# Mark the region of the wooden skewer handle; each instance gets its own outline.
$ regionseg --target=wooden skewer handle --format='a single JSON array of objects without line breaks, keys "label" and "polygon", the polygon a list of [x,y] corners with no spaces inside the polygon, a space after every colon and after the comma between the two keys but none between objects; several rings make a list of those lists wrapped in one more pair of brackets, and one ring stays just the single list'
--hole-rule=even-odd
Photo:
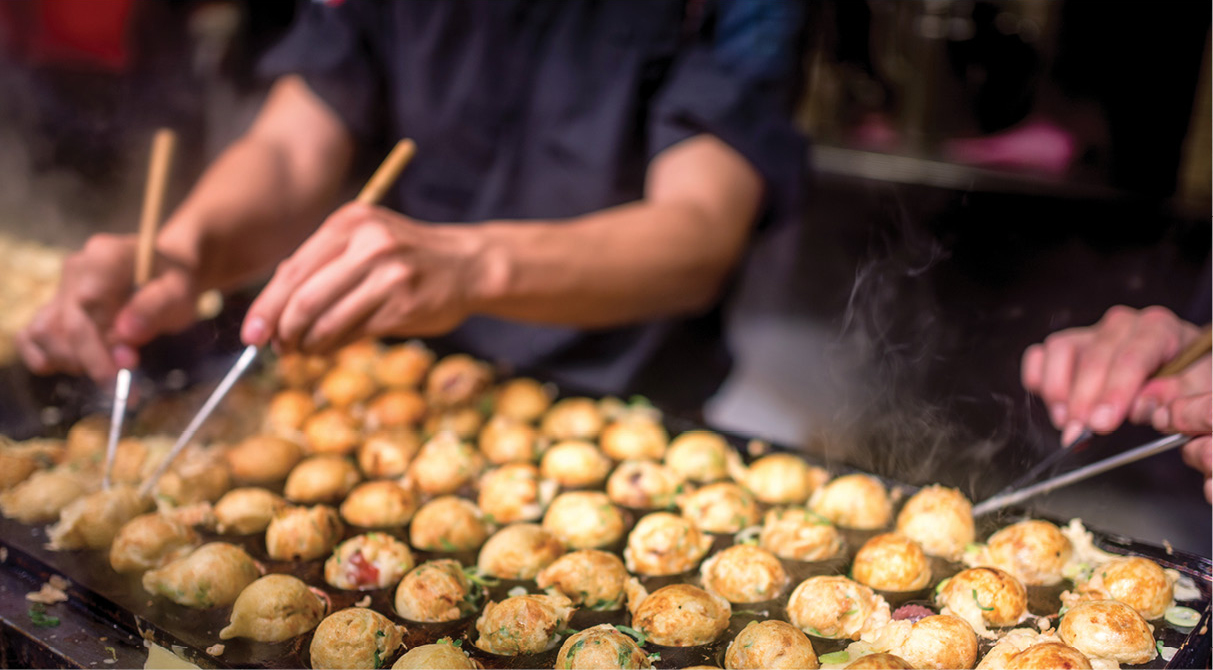
[{"label": "wooden skewer handle", "polygon": [[156,132],[153,141],[139,228],[135,273],[135,285],[140,286],[146,283],[151,277],[154,255],[154,244],[157,230],[161,217],[170,168],[176,144],[176,135],[171,129],[161,129]]},{"label": "wooden skewer handle", "polygon": [[358,195],[356,199],[359,203],[370,204],[376,204],[382,199],[414,156],[416,151],[416,145],[412,140],[407,138],[399,141],[378,168]]},{"label": "wooden skewer handle", "polygon": [[1160,368],[1152,377],[1158,378],[1175,374],[1184,370],[1201,357],[1213,350],[1213,327],[1206,325],[1199,336],[1175,358]]}]

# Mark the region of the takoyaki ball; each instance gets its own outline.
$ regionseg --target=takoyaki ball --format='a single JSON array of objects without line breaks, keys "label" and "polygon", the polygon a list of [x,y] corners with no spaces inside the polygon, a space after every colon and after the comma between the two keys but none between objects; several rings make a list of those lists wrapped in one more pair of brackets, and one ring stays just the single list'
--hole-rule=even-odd
[{"label": "takoyaki ball", "polygon": [[472,483],[480,474],[484,467],[484,460],[477,450],[451,432],[441,432],[432,437],[423,445],[411,464],[406,477],[420,492],[426,495],[441,495],[454,493],[463,487]]},{"label": "takoyaki ball", "polygon": [[856,581],[881,591],[913,591],[925,588],[931,581],[931,570],[928,558],[916,542],[896,533],[885,533],[871,538],[860,548],[853,560],[852,575]]},{"label": "takoyaki ball", "polygon": [[495,391],[493,407],[494,414],[521,422],[534,423],[545,413],[552,404],[553,394],[548,386],[529,378],[515,378],[502,383]]},{"label": "takoyaki ball", "polygon": [[658,461],[662,459],[669,442],[669,435],[660,422],[644,415],[635,415],[629,414],[610,423],[603,429],[599,438],[600,447],[607,455],[616,460],[644,459]]},{"label": "takoyaki ball", "polygon": [[818,659],[811,642],[803,632],[785,621],[768,620],[749,624],[730,642],[725,655],[725,667],[731,669],[767,668],[780,669],[814,669],[820,667]]},{"label": "takoyaki ball", "polygon": [[225,606],[233,603],[244,588],[262,576],[262,569],[241,547],[219,541],[202,545],[187,555],[143,574],[142,581],[143,588],[149,593],[163,596],[183,606],[202,609]]},{"label": "takoyaki ball", "polygon": [[670,442],[665,457],[665,464],[683,479],[700,483],[712,482],[724,479],[728,476],[727,458],[732,449],[721,435],[707,430],[695,430],[681,433]]},{"label": "takoyaki ball", "polygon": [[102,414],[92,414],[84,417],[74,423],[67,433],[66,438],[65,461],[73,463],[99,463],[104,459],[108,442],[108,434],[110,423],[109,417]]},{"label": "takoyaki ball", "polygon": [[539,653],[553,648],[560,638],[560,631],[566,628],[574,608],[568,599],[561,595],[521,595],[507,598],[499,603],[490,601],[475,624],[479,635],[475,642],[476,646],[490,653],[510,656]]},{"label": "takoyaki ball", "polygon": [[808,507],[842,528],[873,530],[887,527],[892,519],[892,503],[884,486],[877,478],[864,474],[852,474],[839,477],[826,483],[811,496]]},{"label": "takoyaki ball", "polygon": [[478,442],[479,449],[491,463],[500,464],[515,462],[532,462],[538,459],[540,448],[537,429],[530,424],[501,415],[496,415],[487,422],[479,433]]},{"label": "takoyaki ball", "polygon": [[336,588],[346,590],[369,590],[386,588],[399,582],[406,573],[414,567],[413,556],[407,545],[384,533],[371,532],[353,537],[339,544],[324,564],[324,576],[327,583]]},{"label": "takoyaki ball", "polygon": [[424,420],[428,412],[428,408],[424,399],[417,391],[409,389],[389,389],[377,395],[367,403],[364,419],[365,426],[370,429],[397,428],[409,428],[419,426]]},{"label": "takoyaki ball", "polygon": [[284,509],[274,515],[267,528],[265,537],[267,553],[270,558],[276,560],[303,561],[320,558],[331,552],[344,530],[336,510],[323,504],[310,507],[292,507]]},{"label": "takoyaki ball", "polygon": [[481,548],[478,558],[478,567],[481,574],[492,577],[508,579],[525,580],[533,579],[539,571],[551,564],[565,552],[564,547],[557,537],[537,524],[520,523],[506,526],[490,537]]},{"label": "takoyaki ball", "polygon": [[452,354],[441,359],[430,369],[425,386],[425,395],[431,407],[442,409],[474,404],[489,387],[494,379],[490,366],[465,354]]},{"label": "takoyaki ball", "polygon": [[[783,453],[774,453],[760,458],[752,463],[749,468],[731,466],[735,479],[753,493],[762,502],[774,505],[802,504],[830,477],[824,469],[808,465],[805,461],[796,455]],[[731,460],[739,464],[739,460],[734,456]]]},{"label": "takoyaki ball", "polygon": [[711,546],[713,538],[700,532],[696,526],[685,518],[666,512],[655,512],[645,516],[638,521],[628,537],[627,546],[624,551],[624,560],[630,572],[651,576],[682,574],[695,568]]},{"label": "takoyaki ball", "polygon": [[341,346],[333,355],[333,366],[368,371],[375,368],[383,351],[382,345],[375,338],[366,338]]},{"label": "takoyaki ball", "polygon": [[278,357],[275,366],[276,377],[286,386],[293,388],[304,388],[310,386],[320,379],[332,367],[328,357],[291,352],[283,354]]},{"label": "takoyaki ball", "polygon": [[938,485],[933,485],[921,489],[906,502],[897,517],[896,528],[898,532],[918,542],[927,554],[955,561],[960,559],[966,546],[974,541],[975,533],[971,502],[959,490]]},{"label": "takoyaki ball", "polygon": [[96,489],[100,480],[95,474],[73,469],[67,465],[51,469],[35,472],[18,485],[0,494],[0,509],[4,516],[26,524],[45,523],[56,519],[62,509],[74,500]]},{"label": "takoyaki ball", "polygon": [[46,529],[51,550],[91,549],[107,549],[121,527],[138,515],[151,509],[153,500],[140,494],[135,487],[116,483],[111,489],[93,492],[76,499],[61,510],[58,522]]},{"label": "takoyaki ball", "polygon": [[361,424],[348,410],[334,407],[329,407],[316,412],[306,419],[303,428],[304,441],[310,452],[316,454],[346,455],[356,449],[361,440]]},{"label": "takoyaki ball", "polygon": [[899,656],[885,652],[862,655],[845,666],[845,670],[912,670],[913,666]]},{"label": "takoyaki ball", "polygon": [[316,628],[309,648],[311,667],[317,669],[365,668],[370,669],[382,668],[384,659],[390,658],[403,644],[403,630],[386,617],[370,608],[352,607],[334,613],[323,619]]},{"label": "takoyaki ball", "polygon": [[725,549],[706,560],[701,567],[701,575],[704,588],[724,597],[732,603],[753,603],[771,600],[780,596],[788,582],[788,576],[779,559],[768,551],[751,545],[739,544]]},{"label": "takoyaki ball", "polygon": [[424,423],[424,433],[434,435],[444,432],[453,433],[461,439],[471,441],[476,437],[484,424],[486,418],[476,406],[464,406],[448,409],[428,415]]},{"label": "takoyaki ball", "polygon": [[157,482],[154,489],[154,499],[176,506],[185,506],[197,503],[211,503],[217,500],[231,488],[232,477],[223,450],[191,446],[183,451]]},{"label": "takoyaki ball", "polygon": [[674,505],[677,496],[683,488],[683,480],[675,471],[664,465],[650,461],[624,461],[617,466],[608,479],[606,489],[609,498],[616,504],[636,509],[665,509]]},{"label": "takoyaki ball", "polygon": [[1011,656],[1004,667],[1008,670],[1090,670],[1092,665],[1089,659],[1081,652],[1075,648],[1059,642],[1046,642],[1029,647]]},{"label": "takoyaki ball", "polygon": [[118,573],[142,572],[159,567],[189,553],[200,540],[193,528],[170,516],[157,513],[149,513],[134,517],[118,530],[110,547],[109,555],[111,567]]},{"label": "takoyaki ball", "polygon": [[977,670],[1003,670],[1009,666],[1010,659],[1020,652],[1034,646],[1047,643],[1060,643],[1060,639],[1052,632],[1042,633],[1033,628],[1022,627],[1013,629],[1004,633],[993,647],[986,652],[977,666]]},{"label": "takoyaki ball", "polygon": [[320,382],[317,388],[317,394],[319,398],[330,406],[341,409],[347,409],[356,404],[363,403],[371,398],[379,388],[369,371],[345,366],[338,366],[327,372]]},{"label": "takoyaki ball", "polygon": [[781,507],[768,510],[764,516],[762,529],[759,535],[759,546],[782,558],[803,561],[824,561],[838,556],[843,548],[842,536],[833,524],[826,518],[805,508],[795,507]]},{"label": "takoyaki ball", "polygon": [[418,389],[434,362],[435,354],[419,342],[411,341],[387,347],[380,355],[374,367],[374,371],[377,381],[384,386],[393,389]]},{"label": "takoyaki ball", "polygon": [[294,435],[301,431],[306,421],[316,410],[316,404],[311,394],[301,389],[286,389],[276,393],[271,399],[268,406],[265,420],[267,429],[273,433],[283,435]]},{"label": "takoyaki ball", "polygon": [[258,642],[273,643],[287,640],[312,630],[324,617],[328,607],[326,600],[302,581],[294,576],[282,574],[269,574],[249,584],[240,594],[233,605],[229,624],[219,632],[219,637],[224,640],[239,637],[248,638]]},{"label": "takoyaki ball", "polygon": [[[111,473],[112,482],[129,483],[136,483],[140,481],[145,467],[149,460],[149,448],[143,439],[132,437],[120,439],[116,446]],[[154,443],[158,440],[150,440]]]},{"label": "takoyaki ball", "polygon": [[557,482],[563,487],[574,488],[598,486],[606,480],[612,468],[612,463],[599,449],[589,442],[581,440],[564,440],[553,445],[544,452],[540,464],[540,470],[543,477]]},{"label": "takoyaki ball", "polygon": [[554,440],[591,440],[597,437],[602,430],[605,422],[605,418],[597,402],[592,399],[583,397],[564,398],[552,405],[542,417],[541,426],[542,434]]},{"label": "takoyaki ball", "polygon": [[352,525],[369,528],[401,527],[408,523],[418,508],[416,496],[410,489],[392,480],[378,480],[361,484],[352,490],[340,506],[339,511],[345,522]]},{"label": "takoyaki ball", "polygon": [[631,636],[623,633],[610,624],[601,624],[581,631],[567,638],[562,644],[554,668],[588,669],[604,669],[611,668],[630,669],[653,668],[652,664],[644,650],[639,647]]},{"label": "takoyaki ball", "polygon": [[414,430],[403,428],[379,429],[368,435],[357,451],[356,457],[360,470],[369,479],[396,478],[403,476],[421,446],[420,436]]},{"label": "takoyaki ball", "polygon": [[1117,600],[1135,609],[1144,619],[1151,620],[1161,618],[1173,602],[1174,582],[1156,562],[1142,557],[1119,557],[1097,567],[1092,574],[1090,580],[1079,586],[1079,591],[1086,597]]},{"label": "takoyaki ball", "polygon": [[665,646],[682,647],[704,645],[714,642],[728,626],[732,610],[726,599],[689,584],[673,584],[661,588],[646,596],[635,598],[630,590],[628,607],[632,615],[632,627],[646,634],[651,642]]},{"label": "takoyaki ball", "polygon": [[283,481],[302,458],[302,449],[299,444],[288,438],[268,435],[257,435],[245,439],[225,453],[230,473],[235,481],[246,484],[265,485]]},{"label": "takoyaki ball", "polygon": [[540,479],[538,467],[528,463],[510,463],[486,472],[479,481],[478,503],[488,522],[498,524],[506,524],[522,521],[534,521],[541,518],[546,507],[558,490],[558,484]]},{"label": "takoyaki ball", "polygon": [[482,667],[478,662],[471,658],[453,641],[448,637],[440,639],[437,643],[416,646],[404,653],[392,666],[392,670],[430,670],[436,668],[441,668],[453,670],[478,670]]},{"label": "takoyaki ball", "polygon": [[1149,662],[1158,655],[1151,627],[1137,611],[1127,604],[1114,600],[1093,600],[1078,602],[1064,614],[1058,626],[1058,635],[1066,644],[1075,648],[1089,658],[1102,658],[1133,665]]},{"label": "takoyaki ball", "polygon": [[419,508],[413,517],[409,530],[410,543],[417,549],[424,551],[456,552],[473,550],[481,546],[489,535],[489,529],[479,508],[469,500],[451,495],[446,495],[430,500]]},{"label": "takoyaki ball", "polygon": [[539,589],[553,588],[567,597],[576,605],[597,611],[619,610],[624,603],[624,586],[629,576],[622,560],[614,554],[594,549],[585,549],[565,554],[539,572],[535,578]]},{"label": "takoyaki ball", "polygon": [[914,668],[936,668],[941,669],[972,668],[977,659],[978,645],[976,634],[968,623],[958,617],[947,615],[937,615],[926,617],[910,625],[908,635],[895,647],[888,650],[906,661]]},{"label": "takoyaki ball", "polygon": [[843,576],[822,575],[809,578],[799,584],[790,596],[786,609],[790,622],[805,632],[815,636],[830,639],[844,639],[859,640],[862,633],[876,631],[890,622],[891,615],[888,603],[869,588]]},{"label": "takoyaki ball", "polygon": [[32,455],[28,453],[16,453],[13,449],[5,448],[0,450],[0,491],[5,491],[28,478],[32,473],[39,469],[39,461]]},{"label": "takoyaki ball", "polygon": [[1053,524],[1042,520],[1025,520],[1006,527],[991,535],[986,546],[971,560],[966,555],[966,562],[973,566],[987,565],[999,568],[1015,576],[1026,586],[1057,584],[1063,577],[1063,570],[1073,551],[1071,541]]},{"label": "takoyaki ball", "polygon": [[257,487],[236,488],[225,494],[213,507],[213,513],[216,520],[216,531],[222,534],[241,535],[264,532],[274,515],[286,507],[287,503],[282,497],[266,489]]},{"label": "takoyaki ball", "polygon": [[594,491],[574,491],[561,494],[552,501],[543,518],[542,526],[571,549],[582,549],[608,546],[620,539],[624,531],[624,519],[619,509],[612,504],[605,493]]},{"label": "takoyaki ball", "polygon": [[330,503],[343,499],[362,479],[357,467],[347,458],[330,454],[323,454],[309,457],[297,464],[287,477],[284,488],[284,494],[287,499],[297,503]]},{"label": "takoyaki ball", "polygon": [[1027,613],[1027,590],[1014,576],[997,568],[983,567],[963,570],[946,581],[936,597],[937,604],[941,606],[942,613],[958,616],[966,620],[976,631],[984,631],[986,626],[1005,627],[1021,622]]},{"label": "takoyaki ball", "polygon": [[457,620],[475,611],[477,605],[474,601],[471,582],[459,562],[451,559],[440,559],[423,563],[407,573],[398,586],[395,593],[395,611],[401,618],[412,621],[433,623]]},{"label": "takoyaki ball", "polygon": [[692,521],[701,530],[714,533],[734,533],[744,528],[757,524],[761,515],[755,497],[739,485],[729,482],[717,482],[678,496],[678,503],[683,515]]}]

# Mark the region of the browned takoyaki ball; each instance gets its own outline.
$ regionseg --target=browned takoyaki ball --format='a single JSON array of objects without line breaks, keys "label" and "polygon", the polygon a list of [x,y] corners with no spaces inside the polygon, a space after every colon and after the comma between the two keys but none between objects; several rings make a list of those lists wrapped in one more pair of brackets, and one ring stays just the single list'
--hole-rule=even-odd
[{"label": "browned takoyaki ball", "polygon": [[167,515],[148,513],[136,517],[125,524],[118,532],[110,546],[109,554],[111,567],[118,573],[142,572],[159,567],[189,553],[198,544],[199,536],[191,527]]},{"label": "browned takoyaki ball", "polygon": [[624,461],[618,465],[609,477],[606,486],[607,494],[613,502],[619,505],[636,509],[664,509],[674,506],[677,495],[683,490],[683,480],[679,475],[667,466],[650,461]]},{"label": "browned takoyaki ball", "polygon": [[898,532],[918,542],[928,555],[938,556],[952,560],[959,560],[968,544],[974,542],[975,532],[971,503],[959,490],[938,485],[932,485],[921,489],[906,502],[897,517],[896,526]]},{"label": "browned takoyaki ball", "polygon": [[457,620],[475,611],[478,605],[473,597],[472,584],[459,562],[451,559],[441,559],[423,563],[406,574],[399,584],[395,593],[395,610],[398,616],[406,620],[431,623]]},{"label": "browned takoyaki ball", "polygon": [[213,507],[217,531],[222,534],[231,534],[238,535],[264,532],[275,514],[287,506],[286,500],[274,493],[261,487],[246,487],[234,489],[226,493]]},{"label": "browned takoyaki ball", "polygon": [[629,535],[624,553],[624,560],[630,571],[637,574],[653,576],[680,574],[695,568],[711,546],[712,538],[703,533],[685,518],[666,512],[656,512],[647,515],[638,521]]},{"label": "browned takoyaki ball", "polygon": [[532,462],[538,459],[540,448],[537,430],[531,424],[506,417],[502,415],[496,415],[485,424],[478,437],[478,443],[480,450],[491,463],[500,464],[515,462]]},{"label": "browned takoyaki ball", "polygon": [[516,378],[504,382],[497,388],[494,394],[493,410],[494,414],[525,423],[535,423],[551,406],[554,394],[551,388],[533,379],[527,378]]},{"label": "browned takoyaki ball", "polygon": [[490,523],[507,524],[522,521],[535,521],[541,518],[546,507],[558,490],[558,483],[540,480],[539,469],[530,463],[510,463],[488,471],[479,480],[478,505]]},{"label": "browned takoyaki ball", "polygon": [[430,413],[424,423],[423,430],[425,434],[434,435],[444,432],[450,432],[462,439],[470,442],[475,440],[485,421],[485,415],[475,406],[463,406]]},{"label": "browned takoyaki ball", "polygon": [[558,538],[537,524],[519,523],[507,526],[490,537],[482,547],[478,557],[478,567],[481,573],[491,577],[522,580],[533,579],[539,571],[551,564],[565,552],[564,547]]},{"label": "browned takoyaki ball", "polygon": [[909,626],[908,635],[898,641],[897,645],[888,651],[909,662],[913,668],[936,668],[940,669],[971,668],[976,661],[978,650],[976,634],[968,623],[958,617],[946,615],[936,615],[924,618]]},{"label": "browned takoyaki ball", "polygon": [[494,654],[510,656],[539,653],[555,647],[560,638],[560,631],[566,628],[569,619],[574,609],[568,599],[561,595],[521,595],[510,597],[500,602],[489,602],[478,619],[476,626],[479,636],[475,643],[480,648]]},{"label": "browned takoyaki ball", "polygon": [[862,655],[845,666],[845,670],[912,670],[913,666],[903,659],[893,654],[885,652]]},{"label": "browned takoyaki ball", "polygon": [[597,548],[611,545],[622,537],[624,530],[624,519],[620,510],[612,504],[606,494],[596,491],[574,491],[561,494],[552,501],[543,518],[542,526],[571,549]]},{"label": "browned takoyaki ball", "polygon": [[110,488],[87,494],[71,502],[61,510],[58,522],[47,528],[48,548],[55,550],[88,549],[107,549],[118,532],[128,521],[153,507],[151,498],[142,495],[132,485],[116,484]]},{"label": "browned takoyaki ball", "polygon": [[397,584],[406,573],[414,567],[414,558],[408,546],[391,536],[384,533],[371,532],[353,537],[339,544],[324,564],[324,576],[327,583],[336,588],[346,590],[362,590],[381,589]]},{"label": "browned takoyaki ball", "polygon": [[600,624],[573,634],[564,641],[557,656],[554,668],[585,669],[617,668],[640,669],[653,668],[652,664],[644,650],[638,646],[633,638],[609,624]]},{"label": "browned takoyaki ball", "polygon": [[489,535],[489,528],[483,519],[483,515],[474,503],[461,497],[447,495],[432,499],[417,510],[410,525],[410,543],[419,550],[451,552],[472,550],[481,546]]},{"label": "browned takoyaki ball", "polygon": [[323,504],[312,507],[294,507],[283,509],[274,516],[267,528],[265,537],[267,553],[270,558],[276,560],[302,561],[316,559],[327,555],[337,543],[344,529],[336,510]]},{"label": "browned takoyaki ball", "polygon": [[762,457],[755,461],[747,468],[732,467],[735,478],[762,502],[774,505],[801,504],[829,479],[829,475],[824,469],[807,464],[804,460],[794,454],[774,453]]},{"label": "browned takoyaki ball", "polygon": [[829,520],[816,513],[801,507],[781,507],[768,510],[764,516],[762,529],[759,536],[759,546],[782,558],[804,561],[821,561],[833,558],[841,553],[843,546],[842,536]]},{"label": "browned takoyaki ball", "polygon": [[925,588],[931,581],[930,564],[924,552],[914,541],[896,533],[885,533],[871,538],[860,548],[853,560],[852,575],[856,581],[882,591],[912,591]]},{"label": "browned takoyaki ball", "polygon": [[703,645],[713,643],[728,626],[732,608],[725,599],[690,584],[674,584],[658,589],[650,594],[634,597],[635,589],[629,589],[628,607],[632,614],[632,627],[646,634],[649,640],[658,645],[681,647]]},{"label": "browned takoyaki ball", "polygon": [[293,435],[301,431],[306,421],[318,409],[311,393],[301,389],[285,389],[278,392],[271,398],[266,413],[266,428],[272,433],[284,435]]},{"label": "browned takoyaki ball", "polygon": [[946,581],[936,597],[937,603],[941,606],[943,613],[956,615],[968,621],[975,630],[982,630],[986,624],[993,627],[1007,627],[1019,623],[1027,613],[1027,592],[1023,585],[1012,575],[996,568],[982,567],[963,570]]},{"label": "browned takoyaki ball", "polygon": [[1092,666],[1090,660],[1081,652],[1075,648],[1059,642],[1047,642],[1035,645],[1016,653],[1009,658],[1005,666],[1009,670],[1090,670]]},{"label": "browned takoyaki ball", "polygon": [[751,622],[730,642],[725,655],[725,667],[731,669],[767,668],[776,669],[813,669],[819,667],[819,661],[811,642],[803,632],[785,621],[769,620],[760,622]]},{"label": "browned takoyaki ball", "polygon": [[565,488],[575,488],[597,486],[606,480],[612,468],[612,463],[599,449],[589,442],[581,440],[564,440],[553,445],[544,452],[540,464],[540,470],[543,478],[555,481]]},{"label": "browned takoyaki ball", "polygon": [[863,632],[875,632],[887,624],[892,619],[888,603],[869,588],[843,576],[822,575],[808,578],[796,587],[789,599],[786,609],[790,622],[805,632],[815,636],[830,639],[847,639],[858,640]]},{"label": "browned takoyaki ball", "polygon": [[599,439],[599,445],[608,456],[618,461],[634,459],[660,461],[663,457],[669,441],[668,433],[658,420],[642,414],[628,414],[604,426]]},{"label": "browned takoyaki ball", "polygon": [[443,668],[451,670],[477,670],[482,667],[480,663],[469,657],[455,641],[448,637],[440,638],[437,643],[415,646],[404,653],[392,666],[392,670],[430,670],[436,668]]},{"label": "browned takoyaki ball", "polygon": [[705,588],[724,597],[732,603],[753,603],[771,600],[780,596],[788,583],[789,578],[779,559],[768,551],[752,545],[740,544],[729,547],[704,561],[701,569],[702,583]]},{"label": "browned takoyaki ball", "polygon": [[302,458],[302,449],[299,444],[288,438],[270,435],[257,435],[245,439],[227,451],[225,455],[233,479],[237,482],[247,484],[271,484],[283,481]]},{"label": "browned takoyaki ball", "polygon": [[302,581],[294,576],[282,574],[270,574],[256,580],[243,590],[233,605],[229,624],[218,633],[221,640],[242,637],[261,642],[271,643],[284,641],[312,630],[324,617],[328,606],[326,600]]},{"label": "browned takoyaki ball", "polygon": [[52,469],[35,472],[22,482],[7,491],[0,492],[0,509],[5,517],[11,518],[26,524],[43,523],[55,520],[63,508],[86,493],[96,490],[99,485],[98,477],[93,473],[74,469],[69,466],[60,466]]},{"label": "browned takoyaki ball", "polygon": [[599,404],[591,398],[573,397],[563,399],[553,404],[543,416],[541,422],[541,433],[553,440],[592,440],[600,434],[605,423],[605,418]]},{"label": "browned takoyaki ball", "polygon": [[297,388],[305,388],[309,387],[319,380],[331,368],[331,363],[326,357],[292,352],[280,355],[275,363],[275,371],[278,378],[286,387]]},{"label": "browned takoyaki ball", "polygon": [[1158,655],[1152,631],[1146,620],[1129,605],[1113,600],[1093,600],[1078,602],[1064,614],[1058,626],[1058,634],[1063,641],[1088,657],[1109,659],[1125,664],[1142,664],[1152,660]]},{"label": "browned takoyaki ball", "polygon": [[414,389],[420,387],[435,360],[434,354],[419,342],[407,342],[388,347],[380,354],[373,371],[378,382],[387,388],[402,389]]},{"label": "browned takoyaki ball", "polygon": [[378,394],[367,403],[364,424],[370,429],[410,428],[418,426],[424,421],[428,411],[427,404],[419,392],[411,389],[389,389]]},{"label": "browned takoyaki ball", "polygon": [[1025,520],[1003,528],[990,536],[987,545],[972,560],[966,555],[966,562],[973,566],[987,565],[999,568],[1015,576],[1026,586],[1057,584],[1063,577],[1063,569],[1069,561],[1073,551],[1071,542],[1054,524],[1041,520]]},{"label": "browned takoyaki ball", "polygon": [[1113,559],[1095,568],[1089,580],[1079,586],[1079,591],[1084,597],[1117,600],[1130,606],[1147,620],[1160,619],[1173,601],[1174,581],[1155,561],[1141,557],[1126,556]]},{"label": "browned takoyaki ball", "polygon": [[309,457],[299,462],[287,477],[284,487],[284,494],[287,499],[297,503],[332,503],[342,500],[361,480],[361,476],[353,462],[346,457],[329,454],[322,454]]},{"label": "browned takoyaki ball", "polygon": [[368,370],[344,366],[338,366],[326,373],[319,383],[317,389],[317,394],[322,401],[335,408],[348,409],[353,405],[366,402],[377,392],[378,386],[371,374]]},{"label": "browned takoyaki ball", "polygon": [[403,526],[412,518],[418,507],[417,497],[412,490],[393,480],[378,480],[360,484],[352,490],[341,504],[339,510],[343,519],[351,525],[369,528],[386,528]]},{"label": "browned takoyaki ball", "polygon": [[585,607],[591,610],[616,610],[622,608],[624,600],[624,586],[629,576],[622,560],[614,554],[594,549],[585,549],[565,554],[539,572],[536,577],[536,582],[540,589],[553,588],[567,597],[576,605]]},{"label": "browned takoyaki ball", "polygon": [[757,524],[761,515],[755,497],[739,485],[729,482],[717,482],[679,496],[678,503],[683,515],[703,531],[715,533],[734,533],[744,528]]},{"label": "browned takoyaki ball", "polygon": [[488,365],[465,354],[452,354],[441,359],[430,369],[425,386],[425,396],[432,407],[441,409],[474,404],[490,386],[493,380],[492,369]]},{"label": "browned takoyaki ball", "polygon": [[66,451],[64,457],[65,461],[75,463],[93,463],[100,462],[104,457],[108,441],[108,434],[110,423],[109,417],[102,414],[91,414],[82,418],[72,425],[66,436]]},{"label": "browned takoyaki ball", "polygon": [[360,443],[362,435],[360,422],[346,409],[329,406],[314,413],[306,419],[302,429],[305,443],[311,453],[344,455],[352,452]]},{"label": "browned takoyaki ball", "polygon": [[191,553],[145,573],[142,578],[143,588],[149,593],[162,596],[187,607],[204,609],[225,606],[233,603],[244,588],[260,577],[262,572],[258,565],[242,548],[226,543],[214,542],[200,546]]},{"label": "browned takoyaki ball", "polygon": [[333,367],[353,369],[363,371],[372,370],[377,364],[383,348],[377,340],[371,338],[367,338],[341,346],[333,355]]},{"label": "browned takoyaki ball", "polygon": [[309,648],[311,667],[317,670],[326,668],[331,669],[358,668],[373,669],[382,668],[384,659],[390,658],[402,645],[403,630],[386,617],[371,609],[359,607],[352,607],[333,613],[320,622],[315,631]]},{"label": "browned takoyaki ball", "polygon": [[683,479],[700,483],[717,481],[728,477],[727,461],[731,448],[722,436],[714,432],[706,430],[695,430],[681,433],[670,442],[665,457],[665,464]]},{"label": "browned takoyaki ball", "polygon": [[409,467],[407,478],[420,493],[427,495],[439,495],[452,494],[475,481],[483,470],[485,464],[483,456],[473,447],[452,432],[441,432],[428,440],[421,448]]},{"label": "browned takoyaki ball", "polygon": [[378,430],[370,434],[358,448],[356,457],[360,469],[365,477],[372,479],[397,478],[404,475],[421,445],[421,439],[414,430],[404,428]]},{"label": "browned takoyaki ball", "polygon": [[888,527],[892,518],[892,503],[884,486],[877,478],[863,474],[851,474],[842,476],[828,482],[813,494],[808,504],[809,508],[825,517],[839,527],[872,530]]}]

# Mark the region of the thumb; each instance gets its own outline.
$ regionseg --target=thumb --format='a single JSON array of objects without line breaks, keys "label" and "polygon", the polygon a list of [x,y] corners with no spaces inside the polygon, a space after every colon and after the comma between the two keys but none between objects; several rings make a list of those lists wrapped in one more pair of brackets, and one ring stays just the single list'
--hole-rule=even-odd
[{"label": "thumb", "polygon": [[1209,433],[1213,428],[1213,393],[1204,393],[1178,398],[1156,411],[1153,417],[1154,427],[1163,432],[1176,432],[1190,434]]}]

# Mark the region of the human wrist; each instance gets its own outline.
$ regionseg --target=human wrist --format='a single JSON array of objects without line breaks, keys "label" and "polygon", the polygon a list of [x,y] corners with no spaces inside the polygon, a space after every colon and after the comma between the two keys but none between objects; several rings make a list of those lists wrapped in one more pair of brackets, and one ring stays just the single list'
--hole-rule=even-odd
[{"label": "human wrist", "polygon": [[511,239],[501,224],[488,222],[483,224],[471,226],[458,226],[461,235],[465,237],[463,247],[467,260],[467,279],[464,300],[469,314],[491,313],[494,307],[507,297],[514,273],[515,256],[511,252]]}]

